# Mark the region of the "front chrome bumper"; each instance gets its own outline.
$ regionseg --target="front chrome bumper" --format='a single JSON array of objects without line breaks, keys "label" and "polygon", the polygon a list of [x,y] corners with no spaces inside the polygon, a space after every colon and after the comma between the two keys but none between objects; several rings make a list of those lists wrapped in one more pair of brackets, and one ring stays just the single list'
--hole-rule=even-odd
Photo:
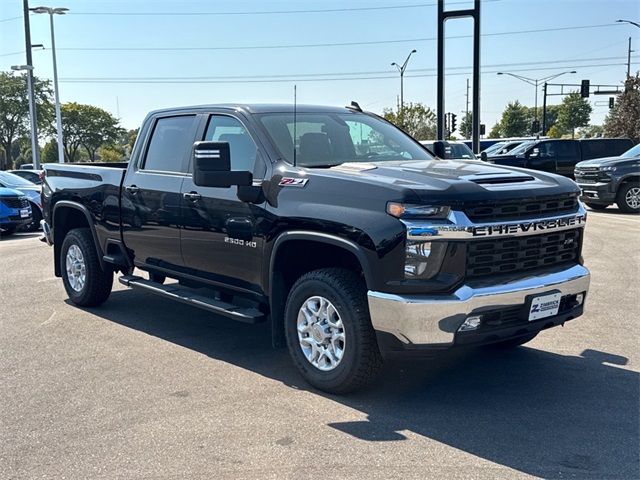
[{"label": "front chrome bumper", "polygon": [[457,331],[467,317],[491,307],[505,307],[525,304],[528,296],[547,293],[552,290],[561,292],[562,296],[588,292],[590,280],[589,270],[580,265],[551,271],[543,275],[513,278],[500,284],[491,284],[490,279],[470,283],[459,288],[453,294],[441,295],[399,295],[372,291],[368,291],[368,300],[372,323],[375,330],[392,334],[405,346],[429,345],[438,347],[452,345]]}]

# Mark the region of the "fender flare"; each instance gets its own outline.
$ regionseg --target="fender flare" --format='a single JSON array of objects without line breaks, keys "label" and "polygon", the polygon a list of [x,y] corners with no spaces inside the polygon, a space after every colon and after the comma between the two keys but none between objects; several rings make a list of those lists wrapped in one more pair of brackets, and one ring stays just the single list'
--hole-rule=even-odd
[{"label": "fender flare", "polygon": [[371,285],[373,281],[373,274],[370,267],[369,259],[361,246],[350,240],[334,235],[320,232],[303,230],[285,231],[279,235],[274,242],[269,256],[268,283],[268,290],[270,298],[272,294],[275,261],[280,247],[288,241],[299,240],[305,240],[332,245],[343,249],[353,254],[361,265],[367,285]]},{"label": "fender flare", "polygon": [[[54,239],[54,249],[56,244],[55,239],[56,218],[61,208],[70,208],[82,212],[85,217],[94,241],[95,246],[101,268],[104,268],[103,252],[100,246],[98,236],[96,231],[93,217],[87,207],[77,202],[66,200],[60,200],[53,206],[52,221],[52,236]],[[54,261],[56,273],[59,273],[60,266],[59,263],[60,259],[58,254],[60,250],[58,250],[54,256]],[[61,249],[63,243],[59,241],[59,248]]]}]

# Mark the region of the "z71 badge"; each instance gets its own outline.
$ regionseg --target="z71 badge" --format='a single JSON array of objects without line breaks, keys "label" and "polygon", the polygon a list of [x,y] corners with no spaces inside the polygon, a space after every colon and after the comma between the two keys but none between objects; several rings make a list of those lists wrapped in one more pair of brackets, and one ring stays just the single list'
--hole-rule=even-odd
[{"label": "z71 badge", "polygon": [[308,183],[308,179],[304,178],[283,177],[279,182],[279,186],[300,187],[304,187]]}]

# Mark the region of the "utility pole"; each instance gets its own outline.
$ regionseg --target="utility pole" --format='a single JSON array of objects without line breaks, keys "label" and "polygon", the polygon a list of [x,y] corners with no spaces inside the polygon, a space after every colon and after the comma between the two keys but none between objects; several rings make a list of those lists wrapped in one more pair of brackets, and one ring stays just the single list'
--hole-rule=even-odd
[{"label": "utility pole", "polygon": [[466,82],[466,110],[465,119],[469,118],[468,117],[469,111],[469,90],[470,86],[469,84],[469,80],[467,77]]},{"label": "utility pole", "polygon": [[631,47],[632,37],[628,37],[628,52],[627,71],[627,77],[628,79],[631,75],[631,55],[632,51]]},{"label": "utility pole", "polygon": [[[40,169],[38,141],[37,119],[36,104],[35,100],[33,68],[31,68],[26,71],[28,78],[28,87],[29,107],[31,122],[31,130],[32,156],[34,169]],[[31,37],[30,36],[30,30],[29,9],[28,0],[23,0],[23,8],[25,35],[26,65],[30,67],[33,67]],[[7,157],[10,157],[10,152],[7,152]]]}]

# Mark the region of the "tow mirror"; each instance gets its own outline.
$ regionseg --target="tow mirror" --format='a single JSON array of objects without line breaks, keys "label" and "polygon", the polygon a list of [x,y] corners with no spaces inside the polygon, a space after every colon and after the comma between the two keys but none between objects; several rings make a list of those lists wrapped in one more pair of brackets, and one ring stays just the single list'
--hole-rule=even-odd
[{"label": "tow mirror", "polygon": [[480,157],[482,161],[486,162],[488,161],[488,157],[486,151],[482,151],[480,154]]},{"label": "tow mirror", "polygon": [[231,167],[230,146],[228,142],[218,142],[202,141],[194,143],[193,156],[193,180],[196,185],[206,187],[228,188],[232,186],[251,186],[253,182],[253,177],[252,172],[244,171],[231,171]]},{"label": "tow mirror", "polygon": [[435,141],[433,144],[433,152],[438,158],[442,159],[446,159],[446,149],[449,145],[448,142],[442,141]]}]

